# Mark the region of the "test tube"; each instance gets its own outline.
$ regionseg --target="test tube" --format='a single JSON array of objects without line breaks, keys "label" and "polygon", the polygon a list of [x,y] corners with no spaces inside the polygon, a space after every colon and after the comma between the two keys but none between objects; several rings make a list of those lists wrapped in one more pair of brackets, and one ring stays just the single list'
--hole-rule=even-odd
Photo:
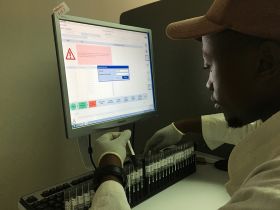
[{"label": "test tube", "polygon": [[71,199],[71,192],[69,191],[64,191],[64,209],[67,210],[72,210]]},{"label": "test tube", "polygon": [[163,175],[164,183],[165,185],[168,181],[168,163],[167,158],[168,160],[166,153],[163,152]]},{"label": "test tube", "polygon": [[175,178],[176,166],[175,157],[175,153],[173,150],[171,153],[171,166],[172,164],[171,171],[171,179],[173,180]]},{"label": "test tube", "polygon": [[158,183],[158,188],[161,188],[162,184],[162,177],[163,179],[162,174],[162,169],[163,165],[162,152],[159,152],[158,157],[159,157],[158,160],[158,164],[159,162],[158,166],[159,164],[158,169],[159,178]]},{"label": "test tube", "polygon": [[136,170],[136,185],[137,183],[136,191],[139,192],[140,190],[140,178],[141,174],[140,176],[140,169],[142,169],[138,166]]},{"label": "test tube", "polygon": [[132,177],[131,181],[132,189],[132,202],[135,202],[136,198],[136,190],[137,186],[136,179],[137,174],[136,169],[132,166],[131,165],[132,169],[132,174],[131,172]]},{"label": "test tube", "polygon": [[162,181],[163,185],[165,185],[166,179],[165,173],[166,171],[166,163],[165,156],[164,152],[161,152],[161,156],[162,160],[161,159],[162,163],[162,167],[161,171],[162,175]]},{"label": "test tube", "polygon": [[151,177],[150,164],[150,156],[146,156],[148,157],[145,157],[145,170],[146,182],[145,186],[146,184],[146,193],[149,194],[150,192]]},{"label": "test tube", "polygon": [[194,146],[191,147],[192,163],[194,164],[195,163],[195,159]]},{"label": "test tube", "polygon": [[154,185],[156,186],[154,186],[155,190],[156,190],[158,186],[158,181],[159,177],[158,174],[159,176],[158,172],[159,164],[158,156],[156,153],[154,156],[154,169],[155,183]]},{"label": "test tube", "polygon": [[85,205],[83,191],[83,185],[79,185],[77,188],[77,198],[78,208],[79,210],[83,210]]},{"label": "test tube", "polygon": [[143,163],[142,166],[140,169],[140,198],[142,198],[144,194],[144,180],[143,167]]},{"label": "test tube", "polygon": [[183,160],[184,172],[186,172],[188,167],[187,162],[187,146],[188,145],[184,144],[183,149]]},{"label": "test tube", "polygon": [[84,198],[85,208],[90,208],[91,204],[91,199],[92,199],[90,195],[90,183],[86,183],[85,185],[84,183]]},{"label": "test tube", "polygon": [[90,201],[92,205],[92,200],[95,194],[94,185],[94,184],[92,181],[90,184]]},{"label": "test tube", "polygon": [[78,206],[77,195],[77,188],[73,188],[71,192],[71,200],[72,210],[78,210]]},{"label": "test tube", "polygon": [[127,175],[128,179],[128,201],[131,205],[132,201],[132,200],[131,196],[132,198],[131,194],[132,194],[131,190],[132,182],[131,184],[132,180],[132,176],[131,172],[132,174],[131,165],[128,165],[128,177]]}]

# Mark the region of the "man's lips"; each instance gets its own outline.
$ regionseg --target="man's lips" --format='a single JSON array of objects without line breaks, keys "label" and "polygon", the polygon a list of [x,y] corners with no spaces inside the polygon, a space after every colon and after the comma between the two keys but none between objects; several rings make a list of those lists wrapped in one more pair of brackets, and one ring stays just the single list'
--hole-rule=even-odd
[{"label": "man's lips", "polygon": [[212,96],[211,95],[211,100],[214,104],[214,107],[217,109],[221,108],[221,106],[216,99]]},{"label": "man's lips", "polygon": [[222,107],[217,103],[214,104],[215,109],[220,109]]}]

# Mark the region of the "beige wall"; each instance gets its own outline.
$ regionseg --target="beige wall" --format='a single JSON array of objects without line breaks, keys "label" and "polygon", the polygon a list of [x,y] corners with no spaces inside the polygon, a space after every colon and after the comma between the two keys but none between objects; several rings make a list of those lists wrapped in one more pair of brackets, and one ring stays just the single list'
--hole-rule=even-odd
[{"label": "beige wall", "polygon": [[[49,0],[6,1],[0,0],[0,70],[1,74],[0,91],[0,209],[7,210],[16,210],[19,196],[23,195],[86,171],[82,165],[77,146],[75,141],[66,141],[65,136],[58,76],[52,30],[51,19],[52,8],[61,1]],[[109,0],[65,0],[71,10],[69,14],[110,21],[118,22],[121,12],[155,1],[151,0]]]}]

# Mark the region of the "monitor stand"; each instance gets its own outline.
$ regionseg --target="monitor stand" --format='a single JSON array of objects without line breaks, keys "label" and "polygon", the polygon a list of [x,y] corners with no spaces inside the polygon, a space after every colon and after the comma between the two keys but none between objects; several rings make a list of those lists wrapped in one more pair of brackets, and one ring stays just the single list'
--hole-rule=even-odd
[{"label": "monitor stand", "polygon": [[[78,140],[79,149],[81,158],[83,161],[85,168],[90,170],[94,170],[93,165],[92,165],[88,151],[89,143],[89,138],[91,138],[92,143],[99,137],[104,134],[108,132],[115,132],[119,131],[119,130],[118,126],[117,128],[104,129],[100,130],[95,130],[89,135],[79,137]],[[93,154],[95,150],[95,148],[94,147],[93,150]]]}]

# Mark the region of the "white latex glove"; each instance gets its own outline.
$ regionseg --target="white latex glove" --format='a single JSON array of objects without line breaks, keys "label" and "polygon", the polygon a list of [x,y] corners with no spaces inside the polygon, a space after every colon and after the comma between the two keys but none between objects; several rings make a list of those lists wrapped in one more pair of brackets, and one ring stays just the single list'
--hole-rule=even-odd
[{"label": "white latex glove", "polygon": [[147,142],[144,150],[144,154],[146,154],[150,151],[154,151],[152,152],[158,151],[162,149],[171,145],[177,144],[182,138],[185,135],[175,127],[174,123],[171,123],[171,124],[157,131]]},{"label": "white latex glove", "polygon": [[117,156],[120,160],[123,166],[123,163],[126,157],[126,147],[127,143],[130,138],[131,134],[131,130],[126,130],[122,132],[110,132],[103,135],[96,140],[93,144],[93,160],[97,167],[99,166],[99,163],[102,157],[107,154],[113,154]]}]

